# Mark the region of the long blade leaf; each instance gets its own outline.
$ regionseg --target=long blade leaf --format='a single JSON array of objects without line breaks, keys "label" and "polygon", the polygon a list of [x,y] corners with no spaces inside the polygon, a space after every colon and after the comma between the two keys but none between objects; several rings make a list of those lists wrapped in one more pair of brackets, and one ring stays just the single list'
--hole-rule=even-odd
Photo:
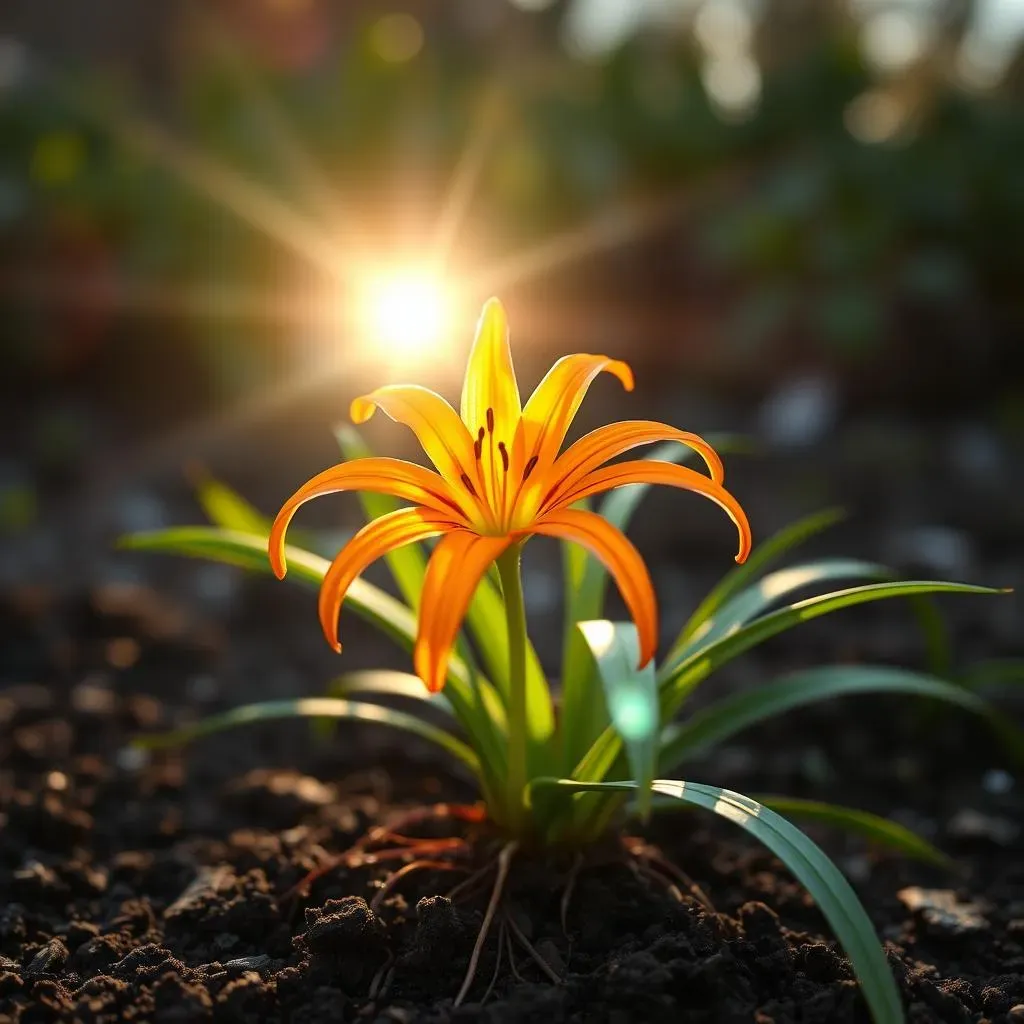
[{"label": "long blade leaf", "polygon": [[269,537],[272,522],[237,492],[212,476],[203,467],[194,467],[189,474],[195,489],[196,497],[210,522],[225,529]]},{"label": "long blade leaf", "polygon": [[842,520],[846,513],[840,508],[829,508],[807,516],[785,527],[755,547],[745,562],[732,568],[708,594],[686,622],[670,649],[667,660],[672,660],[691,639],[705,621],[788,551]]},{"label": "long blade leaf", "polygon": [[983,662],[971,667],[963,676],[961,681],[963,685],[971,690],[1008,687],[1014,687],[1024,684],[1024,659],[998,659]]},{"label": "long blade leaf", "polygon": [[630,767],[639,784],[638,799],[642,818],[647,818],[650,801],[650,783],[654,775],[660,729],[658,695],[654,666],[650,663],[642,669],[637,668],[640,652],[639,638],[634,623],[613,623],[606,619],[579,623],[579,629],[595,661],[597,673],[604,687],[604,702],[612,723],[623,739]]},{"label": "long blade leaf", "polygon": [[[771,809],[747,796],[717,787],[678,780],[656,780],[652,787],[655,794],[686,802],[707,809],[744,829],[780,858],[813,898],[848,956],[875,1024],[902,1024],[905,1020],[901,998],[880,940],[869,917],[845,877],[819,847],[795,826]],[[538,780],[535,786],[562,786],[573,792],[598,791],[636,791],[635,782],[582,783],[567,780]]]},{"label": "long blade leaf", "polygon": [[409,714],[373,704],[328,698],[300,698],[302,699],[271,701],[247,705],[207,717],[193,724],[160,734],[139,736],[134,744],[147,749],[159,749],[180,745],[223,730],[262,721],[287,718],[341,718],[386,725],[412,733],[442,748],[462,762],[475,774],[479,773],[480,765],[476,755],[469,747],[446,731]]},{"label": "long blade leaf", "polygon": [[883,666],[850,666],[834,665],[802,670],[757,688],[722,699],[698,712],[682,724],[671,725],[664,731],[659,760],[659,772],[675,771],[684,761],[704,753],[753,725],[796,708],[847,695],[870,693],[886,693],[926,697],[954,704],[988,718],[1004,736],[1008,726],[988,703],[961,686],[930,676],[899,668]]},{"label": "long blade leaf", "polygon": [[697,651],[669,669],[667,677],[660,682],[665,718],[674,715],[697,683],[722,665],[767,639],[800,624],[841,609],[885,599],[932,593],[999,594],[1007,591],[987,587],[943,581],[903,581],[867,584],[805,599],[757,619],[736,631]]},{"label": "long blade leaf", "polygon": [[[270,573],[265,538],[211,527],[180,527],[155,532],[130,535],[121,539],[120,544],[126,548],[212,559],[266,574]],[[445,691],[459,720],[473,740],[473,745],[489,763],[500,764],[504,740],[497,727],[504,722],[503,704],[491,684],[479,677],[472,679],[466,663],[454,653],[450,660]],[[416,617],[410,609],[384,591],[361,578],[356,578],[346,595],[346,607],[379,629],[407,650],[411,650],[417,633]],[[330,564],[327,560],[300,548],[288,547],[286,551],[290,577],[319,587]]]},{"label": "long blade leaf", "polygon": [[674,654],[670,651],[663,663],[663,669],[707,646],[756,618],[771,606],[781,602],[796,592],[838,580],[873,579],[892,579],[895,572],[879,564],[851,559],[833,558],[785,568],[766,575],[741,591],[711,616],[705,619],[689,639]]},{"label": "long blade leaf", "polygon": [[397,697],[427,704],[433,709],[448,715],[452,714],[451,704],[444,692],[430,693],[418,677],[410,673],[391,670],[359,670],[342,675],[330,681],[325,690],[330,697],[347,698],[355,694],[368,696]]},{"label": "long blade leaf", "polygon": [[[905,582],[871,584],[808,598],[757,619],[744,627],[695,652],[659,675],[662,720],[667,721],[678,712],[686,698],[699,683],[724,664],[765,640],[797,625],[841,609],[879,600],[925,593],[1001,594],[1007,591],[973,585],[936,581],[909,581]],[[618,759],[622,749],[620,740],[614,730],[606,729],[578,764],[573,773],[575,779],[592,781],[603,779]]]},{"label": "long blade leaf", "polygon": [[897,822],[859,809],[787,796],[766,795],[757,797],[758,801],[784,816],[811,821],[857,835],[877,845],[912,858],[948,868],[951,862],[947,856],[913,831]]}]

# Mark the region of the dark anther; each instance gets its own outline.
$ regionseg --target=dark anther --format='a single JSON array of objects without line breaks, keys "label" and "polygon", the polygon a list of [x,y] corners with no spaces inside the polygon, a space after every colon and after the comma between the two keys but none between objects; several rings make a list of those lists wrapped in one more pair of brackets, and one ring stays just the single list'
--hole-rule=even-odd
[{"label": "dark anther", "polygon": [[509,456],[504,442],[499,442],[498,447],[502,459],[504,471],[507,473],[509,468]]},{"label": "dark anther", "polygon": [[479,429],[477,439],[478,443],[482,443],[485,435],[485,428],[481,426]]},{"label": "dark anther", "polygon": [[494,413],[492,408],[487,408],[486,414],[487,428],[488,432],[493,433],[494,429]]},{"label": "dark anther", "polygon": [[539,457],[534,454],[528,461],[525,467],[523,475],[523,480],[525,481],[537,464]]},{"label": "dark anther", "polygon": [[470,479],[466,473],[461,474],[461,481],[472,496],[477,497],[477,494]]},{"label": "dark anther", "polygon": [[478,438],[474,443],[474,447],[475,457],[478,461],[481,459],[482,449],[482,438]]}]

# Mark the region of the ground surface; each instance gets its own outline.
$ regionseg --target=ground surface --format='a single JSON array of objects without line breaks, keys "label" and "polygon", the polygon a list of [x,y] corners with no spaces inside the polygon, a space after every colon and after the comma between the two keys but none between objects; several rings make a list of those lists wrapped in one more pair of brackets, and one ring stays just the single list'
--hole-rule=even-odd
[{"label": "ground surface", "polygon": [[[709,895],[716,913],[615,861],[588,863],[579,874],[563,934],[559,908],[571,861],[519,862],[511,877],[511,913],[532,946],[566,980],[555,986],[516,940],[515,973],[504,955],[486,1004],[480,1002],[495,971],[497,932],[485,950],[477,981],[462,1009],[452,1009],[487,898],[486,886],[450,903],[443,897],[465,876],[429,870],[409,875],[372,914],[368,906],[394,864],[329,873],[298,903],[280,899],[306,872],[409,804],[471,795],[428,752],[347,729],[316,743],[303,723],[270,724],[204,741],[188,750],[144,759],[124,747],[130,736],[272,691],[294,659],[285,644],[269,659],[254,629],[285,591],[246,583],[227,643],[221,626],[197,621],[150,590],[111,586],[58,598],[23,588],[3,599],[0,623],[4,686],[0,699],[0,1017],[17,1021],[351,1021],[812,1022],[835,1024],[868,1019],[846,964],[816,911],[778,862],[725,825],[685,812],[656,825],[647,835]],[[954,855],[963,872],[955,876],[871,851],[857,841],[813,831],[851,877],[887,943],[912,1022],[1024,1021],[1024,942],[1024,847],[1021,786],[986,736],[969,723],[896,702],[861,700],[792,716],[694,767],[690,777],[752,792],[818,796],[870,808],[912,824]],[[837,637],[824,633],[797,649],[768,649],[759,665],[836,655]],[[936,909],[910,909],[912,886],[945,891]],[[239,661],[237,635],[247,622],[256,654]],[[860,632],[851,631],[840,645],[846,657],[858,657]],[[453,826],[438,822],[426,831],[451,835]]]}]

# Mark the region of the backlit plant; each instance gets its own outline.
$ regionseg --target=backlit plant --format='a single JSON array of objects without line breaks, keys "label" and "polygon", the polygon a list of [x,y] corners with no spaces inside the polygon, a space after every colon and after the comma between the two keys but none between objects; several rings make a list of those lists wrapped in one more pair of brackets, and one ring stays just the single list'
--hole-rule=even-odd
[{"label": "backlit plant", "polygon": [[[712,704],[680,721],[679,715],[699,685],[721,666],[775,634],[835,610],[885,598],[944,592],[997,593],[988,588],[938,581],[899,582],[882,566],[846,559],[828,559],[767,573],[774,560],[838,518],[830,511],[800,521],[752,550],[744,509],[725,488],[722,462],[711,443],[655,421],[626,421],[598,428],[561,452],[566,433],[592,380],[605,370],[632,389],[632,371],[622,362],[583,353],[559,359],[523,408],[511,363],[504,312],[493,299],[484,307],[468,366],[460,415],[438,395],[415,386],[384,386],[352,404],[352,418],[361,424],[378,408],[413,429],[438,472],[400,460],[372,457],[350,428],[338,434],[348,460],[312,478],[285,503],[272,525],[224,486],[205,480],[199,494],[215,526],[181,528],[128,538],[129,546],[214,558],[255,569],[272,569],[320,587],[319,616],[327,640],[340,651],[337,620],[343,604],[413,651],[414,674],[358,671],[335,682],[332,697],[269,702],[239,708],[145,742],[169,744],[245,722],[296,715],[377,722],[412,732],[442,747],[476,777],[487,817],[505,838],[488,909],[458,1002],[466,996],[514,853],[522,847],[581,847],[614,828],[622,816],[680,802],[704,807],[744,828],[775,853],[811,893],[850,957],[876,1022],[903,1020],[899,994],[871,922],[845,878],[817,846],[777,811],[838,824],[925,859],[943,859],[926,842],[886,819],[830,805],[778,798],[759,801],[724,789],[672,777],[685,762],[760,720],[831,696],[873,692],[914,694],[944,700],[987,716],[1006,738],[1019,742],[976,693],[936,676],[880,666],[829,666],[802,671]],[[658,665],[657,606],[647,567],[623,533],[645,489],[654,482],[706,495],[726,511],[739,531],[738,562],[691,615]],[[535,533],[565,541],[566,623],[560,692],[554,695],[527,635],[520,571],[521,546]],[[344,490],[359,491],[370,522],[344,545],[332,562],[284,541],[297,508],[313,497]],[[362,579],[360,574],[380,556],[386,557],[404,603]],[[615,623],[601,618],[608,576],[615,580],[634,621]],[[795,592],[859,578],[870,582],[792,602]],[[439,714],[427,718],[375,702],[382,698],[408,700]],[[612,462],[631,448],[663,442],[656,458]],[[695,453],[704,460],[707,476],[671,461]],[[586,507],[591,497],[622,485],[595,512]]]}]

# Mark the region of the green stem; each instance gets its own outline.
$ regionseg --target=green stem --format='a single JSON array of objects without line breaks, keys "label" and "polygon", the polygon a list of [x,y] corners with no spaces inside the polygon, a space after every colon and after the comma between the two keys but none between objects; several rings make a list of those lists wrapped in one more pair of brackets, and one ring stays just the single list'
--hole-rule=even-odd
[{"label": "green stem", "polygon": [[507,717],[509,739],[507,790],[509,826],[517,831],[522,829],[525,810],[524,793],[527,780],[526,666],[527,637],[525,608],[521,579],[521,544],[517,543],[508,548],[496,561],[505,605],[509,654],[509,691]]}]

